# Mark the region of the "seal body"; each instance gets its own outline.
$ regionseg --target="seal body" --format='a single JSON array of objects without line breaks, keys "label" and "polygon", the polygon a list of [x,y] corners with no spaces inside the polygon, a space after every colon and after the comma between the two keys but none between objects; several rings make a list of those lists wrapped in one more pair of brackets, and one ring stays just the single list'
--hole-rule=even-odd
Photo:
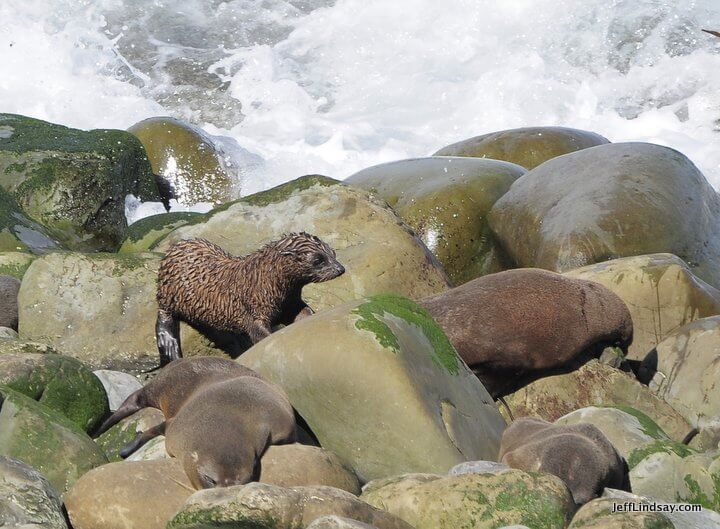
[{"label": "seal body", "polygon": [[309,283],[326,281],[342,275],[345,270],[336,258],[334,250],[318,238],[303,232],[298,234],[293,233],[277,241],[268,244],[256,252],[243,257],[232,256],[217,245],[202,239],[183,240],[173,245],[161,261],[158,276],[157,300],[159,308],[156,329],[156,337],[162,366],[182,356],[180,341],[179,322],[186,322],[222,347],[230,341],[256,343],[270,334],[273,325],[288,324],[313,312],[301,298],[302,287]]},{"label": "seal body", "polygon": [[17,298],[21,283],[17,278],[7,275],[0,275],[0,327],[8,327],[16,331],[18,330],[18,309]]},{"label": "seal body", "polygon": [[556,425],[537,418],[523,417],[513,422],[505,431],[502,438],[499,459],[511,467],[532,472],[544,472],[552,474],[562,479],[568,487],[576,504],[580,505],[600,496],[606,487],[618,489],[631,492],[627,464],[604,434],[594,425],[583,423],[568,425]]},{"label": "seal body", "polygon": [[595,282],[571,278],[540,269],[517,269],[480,277],[460,286],[420,301],[441,327],[462,358],[483,383],[493,397],[500,398],[543,376],[572,371],[591,358],[599,356],[605,347],[618,346],[626,351],[632,340],[633,328],[630,313],[622,300],[607,288]]}]

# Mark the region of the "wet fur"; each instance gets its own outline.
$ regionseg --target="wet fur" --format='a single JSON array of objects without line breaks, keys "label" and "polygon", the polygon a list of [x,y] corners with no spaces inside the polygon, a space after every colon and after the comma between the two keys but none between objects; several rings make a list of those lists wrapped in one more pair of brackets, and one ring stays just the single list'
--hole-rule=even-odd
[{"label": "wet fur", "polygon": [[313,312],[301,297],[301,290],[305,284],[330,280],[344,273],[344,269],[336,258],[334,250],[318,238],[303,232],[290,234],[244,257],[235,257],[216,245],[203,239],[184,240],[173,245],[161,262],[158,274],[157,302],[159,306],[156,334],[162,366],[181,356],[179,322],[186,322],[221,346],[235,339],[254,344],[270,334],[272,327],[278,324],[289,324]]}]

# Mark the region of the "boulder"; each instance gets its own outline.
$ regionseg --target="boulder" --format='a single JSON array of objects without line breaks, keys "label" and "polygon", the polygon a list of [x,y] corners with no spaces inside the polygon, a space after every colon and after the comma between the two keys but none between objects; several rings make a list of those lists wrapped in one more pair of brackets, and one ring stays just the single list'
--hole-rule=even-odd
[{"label": "boulder", "polygon": [[244,485],[202,490],[193,494],[167,526],[168,529],[187,529],[203,527],[251,527],[255,529],[304,529],[317,519],[329,515],[335,515],[359,521],[380,529],[412,529],[409,525],[397,517],[365,503],[350,493],[329,487],[301,487],[285,488],[255,482]]},{"label": "boulder", "polygon": [[454,156],[488,158],[512,162],[528,169],[532,169],[550,159],[587,148],[609,143],[607,139],[593,132],[563,127],[528,127],[494,132],[467,139],[447,146],[436,152],[433,156]]},{"label": "boulder", "polygon": [[494,398],[502,397],[543,376],[572,371],[590,359],[599,356],[606,347],[617,345],[626,349],[633,337],[633,323],[627,308],[621,299],[611,291],[593,282],[566,278],[559,274],[537,269],[522,269],[502,272],[482,277],[434,296],[424,298],[419,302],[441,326],[460,355]]},{"label": "boulder", "polygon": [[[540,379],[510,395],[505,399],[514,417],[535,416],[552,422],[576,409],[591,406],[613,406],[632,414],[634,410],[638,410],[652,419],[651,423],[646,423],[646,428],[651,431],[653,423],[657,423],[673,440],[681,441],[692,428],[685,419],[668,404],[656,396],[644,385],[628,374],[593,360],[573,372]],[[644,420],[639,414],[639,418],[642,424]]]},{"label": "boulder", "polygon": [[673,407],[693,426],[702,427],[709,426],[716,427],[720,416],[720,367],[717,360],[720,355],[720,315],[697,320],[680,327],[664,339],[645,359],[641,367],[641,378],[650,381],[650,388]]},{"label": "boulder", "polygon": [[513,182],[525,172],[523,168],[506,162],[456,157],[428,157],[391,162],[364,169],[347,178],[344,182],[376,193],[389,204],[418,235],[439,260],[455,284],[460,284],[476,277],[504,269],[506,259],[490,233],[487,223],[487,215],[495,201],[505,193]]},{"label": "boulder", "polygon": [[13,339],[11,340],[4,340],[0,341],[0,355],[9,354],[60,354],[57,350],[47,344],[17,339]]},{"label": "boulder", "polygon": [[17,296],[20,286],[20,280],[10,275],[0,275],[0,326],[10,328],[17,331],[18,327],[18,313]]},{"label": "boulder", "polygon": [[627,459],[628,465],[631,470],[635,467],[642,461],[651,455],[657,453],[674,454],[682,458],[698,453],[698,451],[683,443],[674,441],[667,439],[661,438],[641,445],[631,450],[628,454]]},{"label": "boulder", "polygon": [[450,476],[472,473],[498,473],[509,469],[510,468],[507,464],[490,461],[469,461],[467,462],[461,463],[450,469],[448,473]]},{"label": "boulder", "polygon": [[0,340],[17,340],[19,336],[15,330],[11,328],[5,327],[0,327]]},{"label": "boulder", "polygon": [[13,114],[0,114],[0,125],[7,132],[0,136],[0,186],[12,196],[28,214],[41,223],[51,228],[65,246],[82,251],[114,251],[123,239],[127,228],[125,213],[125,197],[130,193],[147,201],[160,199],[152,171],[141,143],[129,133],[117,130],[103,130],[83,131]]},{"label": "boulder", "polygon": [[4,348],[0,347],[0,383],[9,387],[35,400],[66,417],[81,429],[89,432],[95,429],[109,411],[107,395],[100,380],[82,363],[72,358],[55,354],[23,353],[1,353]]},{"label": "boulder", "polygon": [[376,529],[374,526],[355,520],[334,515],[327,515],[316,519],[306,527],[309,529]]},{"label": "boulder", "polygon": [[154,327],[157,310],[155,298],[158,257],[151,254],[99,254],[53,253],[36,259],[25,274],[18,298],[20,319],[19,332],[21,337],[50,344],[95,369],[111,369],[137,373],[157,365],[158,357]]},{"label": "boulder", "polygon": [[200,203],[222,204],[231,200],[239,195],[239,185],[233,181],[234,170],[228,166],[231,162],[217,148],[212,138],[201,129],[183,121],[170,117],[152,117],[139,122],[129,128],[129,132],[138,138],[144,147],[154,173],[163,178],[172,190],[172,195],[180,204],[189,205]]},{"label": "boulder", "polygon": [[93,468],[107,462],[102,450],[81,430],[72,422],[43,405],[9,388],[0,385],[0,455],[18,459],[35,468],[46,477],[56,490],[63,494],[83,474]]},{"label": "boulder", "polygon": [[103,386],[107,395],[108,403],[110,412],[116,411],[129,395],[142,388],[142,385],[135,376],[120,371],[106,370],[97,370],[92,373],[99,379]]},{"label": "boulder", "polygon": [[146,217],[141,219],[129,226],[126,237],[119,249],[117,253],[129,253],[146,252],[152,250],[155,244],[161,240],[170,232],[179,227],[204,219],[204,215],[200,213],[190,212],[171,212]]},{"label": "boulder", "polygon": [[194,491],[178,460],[173,458],[155,461],[129,462],[116,462],[101,466],[82,476],[65,496],[65,504],[73,529],[164,529],[169,521]]},{"label": "boulder", "polygon": [[[55,231],[40,224],[25,212],[9,192],[4,190],[0,183],[0,251],[2,255],[11,254],[20,254],[26,252],[31,252],[35,253],[62,248],[61,243],[57,240],[61,237]],[[8,265],[15,269],[17,265],[13,258]],[[5,258],[1,262],[8,262]]]},{"label": "boulder", "polygon": [[21,280],[26,270],[35,258],[32,254],[24,252],[4,251],[0,253],[0,274],[14,277]]},{"label": "boulder", "polygon": [[297,412],[303,417],[324,448],[332,451],[351,466],[362,481],[409,472],[445,472],[458,463],[475,459],[495,459],[505,424],[489,394],[460,358],[439,327],[421,307],[406,299],[390,295],[380,295],[351,302],[304,319],[265,338],[240,357],[239,361],[284,389]]},{"label": "boulder", "polygon": [[695,320],[720,313],[720,291],[696,277],[682,260],[672,254],[654,254],[612,260],[569,271],[565,276],[598,282],[614,292],[624,301],[633,319],[634,337],[628,352],[628,360],[642,360],[660,342],[680,327]]},{"label": "boulder", "polygon": [[516,265],[563,271],[615,258],[656,253],[673,253],[691,265],[695,274],[714,286],[720,286],[720,241],[717,234],[720,229],[720,198],[704,177],[688,158],[670,148],[644,143],[620,143],[600,145],[549,160],[519,178],[507,193],[496,202],[489,215],[490,227]]},{"label": "boulder", "polygon": [[57,492],[47,480],[40,473],[20,460],[0,456],[0,526],[8,528],[45,529],[69,529],[62,512],[62,502]]},{"label": "boulder", "polygon": [[495,529],[504,525],[521,524],[537,529],[562,529],[566,527],[575,509],[572,497],[560,478],[548,474],[526,473],[515,469],[495,474],[466,474],[458,476],[441,476],[429,474],[412,474],[374,481],[366,485],[360,498],[375,506],[385,510],[403,519],[417,529],[453,529],[465,527],[476,529]]},{"label": "boulder", "polygon": [[[125,418],[98,437],[96,441],[102,448],[110,461],[118,461],[122,460],[119,454],[121,448],[135,438],[137,433],[147,430],[165,421],[163,413],[159,410],[154,408],[143,408],[134,414]],[[139,449],[131,455],[132,460],[137,460],[144,459],[138,456]],[[147,449],[149,443],[140,449]],[[163,449],[164,457],[168,457],[164,450],[164,444]]]}]

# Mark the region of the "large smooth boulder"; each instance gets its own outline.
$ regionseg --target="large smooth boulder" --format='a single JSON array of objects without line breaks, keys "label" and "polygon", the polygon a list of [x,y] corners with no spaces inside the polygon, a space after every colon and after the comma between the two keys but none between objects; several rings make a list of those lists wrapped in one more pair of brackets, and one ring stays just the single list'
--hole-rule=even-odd
[{"label": "large smooth boulder", "polygon": [[0,326],[17,330],[18,326],[18,315],[17,296],[20,286],[20,280],[12,276],[6,275],[0,275]]},{"label": "large smooth boulder", "polygon": [[494,529],[505,525],[522,524],[535,529],[563,529],[569,521],[575,509],[572,497],[560,478],[548,474],[528,473],[514,469],[498,473],[468,474],[457,476],[443,476],[428,474],[412,474],[374,481],[366,485],[361,498],[370,504],[394,514],[408,522],[416,529],[453,529],[467,527],[475,529]]},{"label": "large smooth boulder", "polygon": [[91,469],[107,462],[102,450],[81,430],[73,423],[64,417],[32,399],[1,385],[0,388],[0,455],[18,459],[37,469],[61,494],[68,490],[77,479]]},{"label": "large smooth boulder", "polygon": [[[681,441],[692,428],[686,420],[667,403],[655,395],[644,385],[628,374],[596,361],[592,360],[574,372],[542,378],[521,389],[505,398],[514,417],[535,416],[552,422],[577,409],[592,406],[614,406],[632,414],[635,409],[646,415],[674,440]],[[637,417],[643,422],[642,416]]]},{"label": "large smooth boulder", "polygon": [[150,250],[170,232],[179,227],[197,221],[204,219],[203,214],[192,212],[171,212],[146,217],[141,219],[129,226],[126,237],[117,253],[122,253],[145,252]]},{"label": "large smooth boulder", "polygon": [[720,315],[697,320],[681,327],[664,339],[651,354],[647,356],[641,367],[641,376],[648,378],[652,377],[650,384],[651,389],[685,417],[694,426],[716,426],[720,415],[720,364],[717,360],[720,356]]},{"label": "large smooth boulder", "polygon": [[239,196],[239,182],[234,182],[233,177],[234,171],[228,166],[231,162],[218,150],[211,137],[199,128],[188,123],[171,117],[152,117],[139,122],[129,128],[128,132],[137,137],[144,147],[154,173],[163,178],[172,189],[172,195],[180,204],[189,205],[200,203],[221,204]]},{"label": "large smooth boulder", "polygon": [[107,395],[101,382],[89,369],[76,359],[56,354],[22,353],[3,353],[0,346],[0,384],[5,385],[35,400],[66,417],[84,431],[92,431],[109,412]]},{"label": "large smooth boulder", "polygon": [[304,529],[318,518],[329,515],[336,515],[366,523],[379,529],[412,529],[409,525],[396,516],[367,504],[348,492],[330,487],[302,487],[284,488],[262,483],[252,483],[245,485],[201,490],[191,496],[167,526],[168,529],[197,529],[203,527],[251,527],[255,529]]},{"label": "large smooth boulder", "polygon": [[157,269],[160,258],[151,254],[130,254],[124,255],[64,253],[52,253],[34,261],[25,274],[18,298],[20,319],[19,332],[21,337],[49,344],[95,369],[112,369],[137,373],[157,365],[158,357],[154,328],[157,309],[155,300]]},{"label": "large smooth boulder", "polygon": [[58,493],[42,475],[30,466],[19,460],[0,456],[0,527],[11,528],[36,529],[67,529],[68,527],[62,512],[62,502]]},{"label": "large smooth boulder", "polygon": [[437,257],[455,284],[459,284],[479,276],[505,269],[506,259],[490,233],[487,224],[487,215],[493,205],[525,171],[522,167],[502,161],[452,157],[430,157],[404,160],[382,164],[364,169],[347,178],[344,182],[376,193],[390,204],[395,210],[420,236],[425,244]]},{"label": "large smooth boulder", "polygon": [[169,521],[181,507],[194,490],[183,470],[181,463],[174,458],[154,461],[130,462],[119,462],[107,464],[94,469],[82,476],[65,496],[65,504],[73,529],[164,529]]},{"label": "large smooth boulder", "polygon": [[294,407],[305,420],[323,446],[351,465],[362,481],[409,472],[445,472],[453,466],[466,460],[495,459],[505,424],[489,394],[460,358],[439,327],[423,309],[409,300],[395,296],[385,295],[356,301],[314,315],[273,334],[240,356],[239,361],[285,389]]},{"label": "large smooth boulder", "polygon": [[2,251],[0,254],[0,274],[14,277],[21,280],[26,270],[35,258],[32,254],[26,252]]},{"label": "large smooth boulder", "polygon": [[462,358],[483,383],[494,398],[504,396],[541,377],[574,370],[589,359],[599,357],[606,347],[618,346],[625,350],[633,337],[633,323],[627,308],[621,299],[611,291],[594,282],[567,278],[559,274],[538,269],[521,269],[492,274],[419,301],[440,325]]},{"label": "large smooth boulder", "polygon": [[219,207],[208,213],[204,222],[181,227],[173,231],[155,247],[155,251],[165,252],[174,242],[188,238],[201,237],[217,244],[234,255],[245,255],[289,232],[307,231],[319,237],[336,250],[338,259],[346,269],[346,273],[330,282],[306,285],[303,290],[303,297],[310,306],[317,311],[365,296],[381,293],[393,293],[415,299],[442,291],[449,286],[446,275],[437,260],[389,206],[366,192],[320,176],[306,176],[274,188]]},{"label": "large smooth boulder", "polygon": [[566,272],[565,276],[598,282],[618,295],[625,302],[633,319],[634,337],[628,352],[628,359],[641,360],[660,342],[680,327],[695,320],[720,313],[720,291],[696,277],[685,262],[671,254],[655,254],[623,258],[591,265]]},{"label": "large smooth boulder", "polygon": [[[16,254],[26,252],[31,252],[35,253],[62,248],[62,244],[58,241],[59,236],[55,231],[40,224],[26,213],[12,196],[0,186],[0,252]],[[11,262],[11,266],[15,267],[15,263]]]},{"label": "large smooth boulder", "polygon": [[704,177],[688,158],[673,149],[647,143],[620,143],[596,146],[549,160],[519,178],[507,193],[496,202],[489,215],[490,226],[516,265],[563,271],[614,258],[655,253],[673,253],[691,265],[695,274],[716,287],[720,286],[720,241],[717,234],[720,229],[720,198]]},{"label": "large smooth boulder", "polygon": [[499,131],[473,137],[444,147],[436,152],[433,156],[454,156],[488,158],[508,161],[519,165],[527,169],[531,169],[552,158],[587,148],[609,143],[607,139],[593,132],[563,127],[528,127]]},{"label": "large smooth boulder", "polygon": [[119,245],[128,229],[125,214],[125,196],[132,194],[145,200],[158,200],[159,196],[156,183],[142,145],[132,134],[117,130],[103,130],[83,131],[13,114],[0,114],[0,126],[6,132],[0,136],[0,186],[12,195],[28,214],[41,223],[53,229],[64,245],[73,249],[114,251]]}]

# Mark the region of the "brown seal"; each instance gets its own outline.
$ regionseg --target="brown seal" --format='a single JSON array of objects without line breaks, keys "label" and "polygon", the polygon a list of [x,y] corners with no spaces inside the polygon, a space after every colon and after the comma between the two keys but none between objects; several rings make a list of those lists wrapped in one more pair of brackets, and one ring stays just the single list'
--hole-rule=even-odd
[{"label": "brown seal", "polygon": [[166,421],[139,434],[135,439],[123,447],[120,453],[125,458],[157,435],[165,435],[167,452],[180,459],[193,485],[199,488],[245,483],[259,476],[259,460],[269,445],[295,442],[296,428],[294,411],[287,398],[281,390],[265,381],[255,372],[231,360],[215,357],[192,357],[176,360],[163,369],[155,379],[128,397],[118,409],[103,424],[94,435],[99,435],[124,418],[145,407],[154,407],[163,411]]},{"label": "brown seal", "polygon": [[481,277],[457,287],[420,301],[444,331],[462,358],[483,383],[494,398],[500,398],[543,376],[572,371],[592,358],[600,355],[606,346],[618,346],[626,351],[632,339],[633,329],[630,313],[622,300],[606,287],[594,282],[566,277],[556,273],[538,269],[516,269]]},{"label": "brown seal", "polygon": [[562,479],[568,487],[576,504],[581,505],[599,496],[606,487],[618,489],[631,492],[627,463],[603,433],[592,424],[582,423],[567,425],[557,425],[533,417],[524,417],[515,421],[505,430],[501,442],[499,460],[511,467],[527,471],[550,473]]},{"label": "brown seal", "polygon": [[269,335],[273,326],[279,324],[287,325],[313,312],[302,299],[301,290],[306,284],[327,281],[340,276],[345,270],[336,258],[334,250],[317,237],[302,232],[290,234],[244,257],[234,257],[218,246],[203,239],[194,239],[181,241],[172,246],[161,262],[158,274],[157,300],[159,307],[156,329],[156,334],[161,366],[182,356],[180,343],[179,322],[186,322],[222,347],[228,340],[249,339],[253,344]]},{"label": "brown seal", "polygon": [[18,309],[17,298],[21,283],[17,278],[7,275],[0,275],[0,327],[8,327],[16,331],[18,330]]}]

